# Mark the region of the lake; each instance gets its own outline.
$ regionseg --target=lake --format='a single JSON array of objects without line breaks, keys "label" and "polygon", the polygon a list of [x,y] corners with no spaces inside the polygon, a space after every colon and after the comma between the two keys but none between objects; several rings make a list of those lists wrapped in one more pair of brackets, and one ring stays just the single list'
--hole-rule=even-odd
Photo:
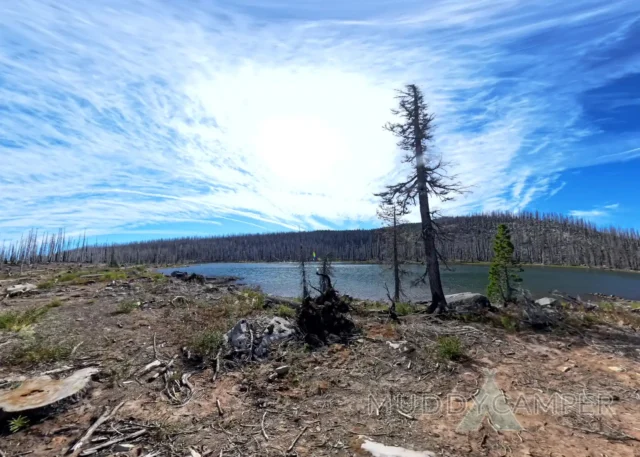
[{"label": "lake", "polygon": [[[558,290],[573,295],[583,295],[596,293],[611,294],[634,300],[640,300],[640,273],[607,271],[591,269],[528,266],[521,275],[523,279],[523,287],[530,290],[535,298],[549,295],[551,291]],[[194,272],[208,276],[236,276],[242,278],[241,283],[259,287],[266,293],[280,296],[291,297],[301,296],[299,266],[294,263],[212,263],[179,268],[180,271]],[[386,299],[385,282],[393,290],[393,278],[391,272],[387,266],[375,264],[360,264],[334,263],[333,286],[340,292],[362,299],[381,300]],[[484,293],[487,285],[488,265],[451,265],[451,271],[442,270],[441,275],[444,289],[446,294],[470,291]],[[414,287],[409,284],[425,270],[423,265],[404,265],[408,273],[403,282],[405,295],[412,300],[423,300],[430,299],[428,285],[422,284]],[[318,278],[315,274],[318,263],[307,264],[308,277],[317,288]],[[169,268],[160,271],[168,274],[178,268]]]}]

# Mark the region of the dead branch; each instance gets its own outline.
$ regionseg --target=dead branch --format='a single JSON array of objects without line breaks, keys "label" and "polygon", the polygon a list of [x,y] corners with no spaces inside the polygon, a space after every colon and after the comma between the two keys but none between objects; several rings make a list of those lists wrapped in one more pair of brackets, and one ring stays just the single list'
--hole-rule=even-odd
[{"label": "dead branch", "polygon": [[69,366],[64,366],[59,368],[47,371],[42,373],[42,375],[47,375],[56,374],[67,371],[71,370],[75,367]]},{"label": "dead branch", "polygon": [[163,367],[161,368],[155,373],[147,379],[147,382],[151,382],[153,381],[166,372],[172,367],[174,363],[177,356],[173,356],[171,360],[169,362],[165,363]]},{"label": "dead branch", "polygon": [[138,372],[137,377],[143,376],[144,375],[156,368],[162,366],[162,362],[159,360],[155,359],[155,360],[148,364],[141,370]]},{"label": "dead branch", "polygon": [[265,411],[262,417],[261,423],[261,427],[262,433],[266,441],[270,440],[265,430],[264,424],[267,411]]},{"label": "dead branch", "polygon": [[104,448],[109,447],[120,442],[134,439],[138,437],[147,433],[149,431],[146,429],[141,429],[131,434],[119,437],[98,445],[88,449],[84,451],[79,455],[83,456],[90,455],[95,453]]},{"label": "dead branch", "polygon": [[110,413],[107,407],[103,413],[94,423],[79,440],[69,449],[70,457],[77,457],[80,453],[84,444],[89,441],[89,440],[99,426],[110,419],[115,416],[118,411],[126,402],[120,402]]},{"label": "dead branch", "polygon": [[212,380],[215,381],[217,378],[219,372],[220,372],[221,363],[220,361],[222,348],[218,349],[216,356],[216,369]]},{"label": "dead branch", "polygon": [[316,271],[316,275],[321,277],[326,281],[328,288],[327,286],[327,290],[333,289],[333,288],[330,276],[320,272]]},{"label": "dead branch", "polygon": [[280,304],[288,306],[292,308],[296,309],[300,308],[301,304],[292,300],[286,298],[270,295],[265,296],[265,307],[273,307],[274,304]]}]

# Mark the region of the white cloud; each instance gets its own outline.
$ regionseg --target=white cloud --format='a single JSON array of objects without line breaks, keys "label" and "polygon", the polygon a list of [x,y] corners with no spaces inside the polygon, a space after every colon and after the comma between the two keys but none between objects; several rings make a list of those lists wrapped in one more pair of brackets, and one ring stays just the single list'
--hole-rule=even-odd
[{"label": "white cloud", "polygon": [[615,204],[611,204],[589,210],[571,210],[569,213],[571,216],[588,219],[597,219],[611,216],[611,211],[619,209],[619,204],[617,203]]},{"label": "white cloud", "polygon": [[566,186],[566,182],[564,181],[560,183],[560,185],[553,189],[551,191],[549,194],[550,197],[555,195],[559,192]]},{"label": "white cloud", "polygon": [[570,213],[571,216],[582,218],[595,218],[605,216],[609,214],[602,210],[592,209],[594,210],[571,210]]},{"label": "white cloud", "polygon": [[[453,163],[451,170],[470,191],[453,202],[434,205],[447,213],[522,209],[542,195],[558,192],[556,172],[574,163],[567,149],[587,131],[574,125],[581,111],[574,96],[589,84],[589,77],[551,96],[549,92],[569,62],[545,62],[546,80],[530,74],[508,80],[509,89],[501,89],[504,79],[495,73],[508,60],[512,66],[531,66],[525,55],[513,55],[505,48],[511,41],[531,33],[613,15],[622,7],[618,1],[600,9],[565,7],[555,10],[561,19],[549,17],[543,4],[524,14],[518,1],[485,0],[479,5],[461,1],[436,1],[426,12],[418,1],[406,1],[391,13],[382,1],[368,4],[360,11],[341,3],[332,5],[332,17],[315,17],[325,10],[291,3],[307,20],[274,20],[259,16],[245,3],[242,14],[198,3],[177,6],[145,0],[134,1],[25,0],[0,4],[0,110],[0,131],[9,137],[0,141],[0,195],[0,224],[4,236],[11,237],[31,227],[115,234],[146,225],[183,221],[242,221],[262,228],[263,222],[287,228],[326,228],[330,224],[374,219],[376,202],[372,194],[399,174],[394,139],[382,128],[394,103],[394,90],[407,82],[419,82],[438,120],[433,152]],[[582,153],[580,164],[599,160]],[[585,50],[591,41],[584,39],[579,48]],[[538,130],[548,130],[541,139]]]}]

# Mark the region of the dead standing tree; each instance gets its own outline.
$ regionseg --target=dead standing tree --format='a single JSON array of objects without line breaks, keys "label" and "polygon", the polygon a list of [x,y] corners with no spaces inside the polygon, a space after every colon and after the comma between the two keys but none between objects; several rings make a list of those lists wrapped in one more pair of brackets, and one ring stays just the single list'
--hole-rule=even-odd
[{"label": "dead standing tree", "polygon": [[304,301],[309,297],[309,293],[308,284],[306,273],[305,256],[303,248],[302,242],[300,242],[300,263],[299,265],[301,277],[302,299]]},{"label": "dead standing tree", "polygon": [[330,279],[333,274],[333,267],[330,258],[330,254],[325,254],[327,255],[323,256],[321,266],[316,273],[319,277],[319,289],[321,293],[326,293],[331,287],[332,289],[331,279]]},{"label": "dead standing tree", "polygon": [[401,290],[401,276],[402,272],[400,267],[399,250],[399,226],[404,222],[401,218],[407,214],[407,208],[403,208],[393,200],[383,199],[381,202],[377,212],[378,217],[386,224],[384,244],[385,248],[390,245],[391,249],[391,261],[394,279],[394,293],[392,298],[388,293],[391,303],[390,314],[395,316],[395,304],[400,300]]},{"label": "dead standing tree", "polygon": [[433,195],[442,200],[450,200],[452,193],[460,192],[460,185],[454,182],[445,174],[443,161],[426,154],[429,144],[433,137],[433,124],[434,116],[430,113],[419,88],[413,83],[398,92],[399,108],[392,110],[393,114],[400,117],[400,122],[386,124],[385,128],[399,138],[398,147],[407,153],[402,162],[412,165],[412,170],[407,180],[397,184],[387,186],[387,190],[377,195],[389,201],[393,201],[404,209],[418,200],[421,219],[421,233],[425,251],[426,267],[425,276],[428,276],[432,299],[428,312],[445,312],[447,306],[441,281],[439,266],[439,255],[436,249],[436,227],[433,221],[430,207],[429,196]]}]

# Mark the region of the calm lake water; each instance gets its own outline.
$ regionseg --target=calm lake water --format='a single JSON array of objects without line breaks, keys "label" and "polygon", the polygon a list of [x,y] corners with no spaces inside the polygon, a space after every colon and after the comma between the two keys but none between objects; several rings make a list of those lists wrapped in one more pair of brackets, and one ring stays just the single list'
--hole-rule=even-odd
[{"label": "calm lake water", "polygon": [[[548,295],[552,290],[559,290],[575,296],[596,293],[610,294],[640,301],[640,273],[615,272],[574,268],[535,267],[530,265],[522,274],[524,287],[530,290],[536,298]],[[179,270],[211,276],[237,276],[242,278],[241,283],[260,287],[266,293],[288,297],[300,296],[300,277],[298,264],[292,263],[212,263],[179,268]],[[386,266],[373,264],[357,264],[335,263],[333,277],[334,287],[341,292],[358,298],[377,300],[386,298],[385,283],[392,289],[393,282],[392,273]],[[488,273],[488,265],[451,265],[452,271],[441,271],[442,281],[446,294],[470,291],[484,293],[486,288]],[[406,296],[413,300],[429,299],[429,287],[423,284],[412,288],[409,284],[425,270],[422,265],[409,265],[404,267],[409,272],[403,281]],[[318,278],[315,273],[318,264],[310,264],[307,269],[310,280],[317,287]],[[161,271],[167,274],[176,269],[172,268]]]}]

